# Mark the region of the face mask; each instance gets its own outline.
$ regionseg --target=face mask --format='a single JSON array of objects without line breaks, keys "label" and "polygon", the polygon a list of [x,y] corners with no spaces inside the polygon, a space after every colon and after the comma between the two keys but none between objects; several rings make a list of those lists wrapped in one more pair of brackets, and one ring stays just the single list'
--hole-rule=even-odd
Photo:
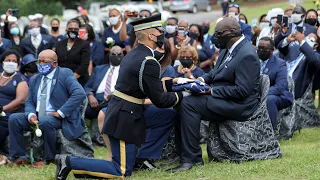
[{"label": "face mask", "polygon": [[74,39],[77,38],[78,34],[78,31],[68,31],[67,34],[70,39]]},{"label": "face mask", "polygon": [[51,72],[51,66],[52,66],[54,62],[52,62],[48,64],[38,64],[38,71],[44,75],[46,76],[47,75]]},{"label": "face mask", "polygon": [[176,27],[178,26],[174,26],[168,25],[165,27],[167,33],[170,34],[172,34],[176,32]]},{"label": "face mask", "polygon": [[312,48],[314,47],[315,43],[316,42],[312,41],[308,36],[305,38],[306,43]]},{"label": "face mask", "polygon": [[189,68],[192,64],[193,66],[193,60],[191,59],[182,59],[184,60],[180,60],[181,65],[185,68]]},{"label": "face mask", "polygon": [[109,59],[110,63],[114,66],[119,66],[123,58],[123,56],[121,55],[109,55]]},{"label": "face mask", "polygon": [[270,57],[272,53],[271,51],[263,51],[258,49],[257,52],[259,58],[263,61],[264,61],[270,58]]},{"label": "face mask", "polygon": [[29,34],[34,37],[38,36],[40,33],[40,28],[33,28],[29,30]]},{"label": "face mask", "polygon": [[277,19],[271,19],[270,23],[272,24],[270,25],[274,27],[277,21]]},{"label": "face mask", "polygon": [[56,32],[57,30],[58,32],[59,27],[52,27],[52,31]]},{"label": "face mask", "polygon": [[316,22],[317,24],[317,19],[309,18],[307,20],[306,18],[306,23],[312,26],[315,26]]},{"label": "face mask", "polygon": [[261,30],[265,28],[265,27],[269,27],[269,23],[267,22],[261,22],[260,24],[260,28]]},{"label": "face mask", "polygon": [[207,34],[210,28],[209,26],[202,26],[202,30],[203,34]]},{"label": "face mask", "polygon": [[85,40],[89,39],[88,38],[88,33],[85,33],[85,34],[82,39]]},{"label": "face mask", "polygon": [[164,57],[164,53],[162,53],[158,51],[154,51],[154,58],[158,60],[160,62],[163,58]]},{"label": "face mask", "polygon": [[191,32],[189,31],[188,35],[190,38],[197,39],[199,35],[198,33]]},{"label": "face mask", "polygon": [[11,74],[17,71],[17,68],[18,64],[14,62],[3,62],[3,70],[8,73]]},{"label": "face mask", "polygon": [[291,18],[293,23],[297,24],[301,22],[302,18],[302,14],[292,14]]},{"label": "face mask", "polygon": [[164,34],[160,34],[162,35],[156,36],[157,37],[157,41],[155,43],[159,48],[163,48],[162,47],[164,43]]},{"label": "face mask", "polygon": [[239,20],[239,15],[237,15],[234,17],[238,22]]},{"label": "face mask", "polygon": [[110,24],[114,26],[115,25],[119,22],[119,20],[120,16],[116,16],[118,17],[110,17],[109,20]]},{"label": "face mask", "polygon": [[10,29],[10,33],[13,35],[18,35],[19,33],[19,28],[15,27],[14,27]]},{"label": "face mask", "polygon": [[227,43],[235,36],[225,36],[219,37],[215,36],[214,39],[214,43],[217,48],[222,49],[226,49],[227,45]]},{"label": "face mask", "polygon": [[246,24],[246,21],[242,19],[240,19],[240,23],[241,21],[242,23]]}]

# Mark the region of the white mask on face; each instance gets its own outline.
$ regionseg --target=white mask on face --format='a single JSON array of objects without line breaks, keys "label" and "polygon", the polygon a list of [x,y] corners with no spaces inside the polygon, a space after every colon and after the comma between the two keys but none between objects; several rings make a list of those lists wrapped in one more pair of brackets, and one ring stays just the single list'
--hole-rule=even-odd
[{"label": "white mask on face", "polygon": [[295,23],[295,24],[300,22],[302,19],[302,14],[292,14],[291,18],[293,23]]},{"label": "white mask on face", "polygon": [[29,34],[34,37],[38,36],[40,33],[40,28],[39,27],[37,28],[33,28],[29,30]]},{"label": "white mask on face", "polygon": [[242,19],[240,19],[240,23],[241,22],[246,24],[246,21]]},{"label": "white mask on face", "polygon": [[312,48],[313,48],[315,44],[315,40],[314,39],[309,37],[308,35],[305,39],[306,43]]},{"label": "white mask on face", "polygon": [[165,28],[167,33],[170,34],[172,34],[176,32],[177,26],[167,25]]},{"label": "white mask on face", "polygon": [[88,38],[88,33],[85,33],[85,34],[82,39],[85,40],[89,39]]},{"label": "white mask on face", "polygon": [[275,26],[275,25],[277,21],[277,19],[271,19],[270,24],[271,22],[271,26]]},{"label": "white mask on face", "polygon": [[267,22],[261,22],[260,24],[260,28],[261,30],[267,27],[269,27],[269,23]]},{"label": "white mask on face", "polygon": [[234,17],[238,22],[239,20],[239,15],[237,15]]},{"label": "white mask on face", "polygon": [[110,17],[109,20],[110,24],[114,26],[115,25],[119,22],[119,20],[120,16],[115,16],[117,17]]},{"label": "white mask on face", "polygon": [[14,62],[3,62],[3,70],[8,73],[11,74],[17,71],[17,68],[18,64]]}]

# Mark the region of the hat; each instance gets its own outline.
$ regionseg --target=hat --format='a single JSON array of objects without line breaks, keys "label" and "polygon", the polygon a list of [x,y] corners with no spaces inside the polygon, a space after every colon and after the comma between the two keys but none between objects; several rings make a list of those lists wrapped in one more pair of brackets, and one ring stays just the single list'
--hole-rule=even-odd
[{"label": "hat", "polygon": [[270,10],[269,10],[267,15],[265,19],[268,21],[271,21],[271,19],[277,17],[277,15],[284,15],[284,13],[283,9],[279,8],[275,8]]},{"label": "hat", "polygon": [[147,17],[143,19],[138,20],[131,23],[133,27],[135,32],[138,31],[151,28],[161,28],[162,32],[163,31],[161,17],[161,13],[160,13],[153,16]]},{"label": "hat", "polygon": [[6,15],[4,14],[2,14],[1,17],[2,20],[5,20],[6,19]]},{"label": "hat", "polygon": [[34,16],[38,19],[40,19],[44,17],[42,14],[38,13],[37,12]]},{"label": "hat", "polygon": [[37,19],[35,15],[30,15],[28,16],[29,20],[33,20]]},{"label": "hat", "polygon": [[8,18],[8,21],[11,22],[16,22],[17,20],[17,18],[13,16],[10,15]]},{"label": "hat", "polygon": [[29,54],[25,55],[22,59],[21,63],[21,67],[23,67],[27,65],[28,64],[33,63],[31,62],[36,62],[37,61],[34,55],[32,54]]}]

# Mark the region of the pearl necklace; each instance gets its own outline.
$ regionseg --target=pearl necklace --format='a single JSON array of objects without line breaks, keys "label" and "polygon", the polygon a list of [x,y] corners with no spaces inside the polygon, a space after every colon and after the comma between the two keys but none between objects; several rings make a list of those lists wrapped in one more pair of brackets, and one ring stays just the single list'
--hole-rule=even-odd
[{"label": "pearl necklace", "polygon": [[15,74],[16,76],[16,72],[14,73],[12,73],[14,74],[8,77],[4,76],[4,72],[2,72],[1,75],[4,79],[11,79]]}]

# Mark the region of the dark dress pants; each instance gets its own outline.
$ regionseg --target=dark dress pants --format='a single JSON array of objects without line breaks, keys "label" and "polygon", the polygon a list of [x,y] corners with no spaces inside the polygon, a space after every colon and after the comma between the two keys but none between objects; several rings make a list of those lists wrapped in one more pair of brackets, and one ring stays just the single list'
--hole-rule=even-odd
[{"label": "dark dress pants", "polygon": [[[23,133],[26,131],[32,131],[31,125],[28,121],[27,116],[23,113],[14,113],[9,118],[9,137],[10,141],[9,156],[14,159],[21,157],[26,157],[26,152]],[[52,116],[49,115],[39,118],[39,127],[42,132],[42,137],[44,141],[44,148],[45,160],[53,160],[56,154],[56,130],[61,129],[62,125],[61,120]]]},{"label": "dark dress pants", "polygon": [[[207,102],[211,96],[207,95],[201,95],[199,96],[191,96],[183,98],[180,107],[178,107],[180,116],[180,120],[179,125],[180,125],[181,149],[179,150],[182,163],[191,163],[196,164],[194,163],[202,162],[202,150],[200,146],[200,126],[201,120],[214,121],[214,122],[221,121],[225,121],[225,118],[207,108]],[[180,139],[177,139],[177,147],[179,144]]]},{"label": "dark dress pants", "polygon": [[267,107],[269,116],[274,130],[276,129],[277,125],[277,119],[278,111],[290,106],[292,103],[283,96],[284,97],[280,96],[272,95],[268,95],[267,98]]},{"label": "dark dress pants", "polygon": [[3,144],[5,141],[9,133],[8,126],[8,118],[6,117],[0,117],[0,149],[2,148]]}]

